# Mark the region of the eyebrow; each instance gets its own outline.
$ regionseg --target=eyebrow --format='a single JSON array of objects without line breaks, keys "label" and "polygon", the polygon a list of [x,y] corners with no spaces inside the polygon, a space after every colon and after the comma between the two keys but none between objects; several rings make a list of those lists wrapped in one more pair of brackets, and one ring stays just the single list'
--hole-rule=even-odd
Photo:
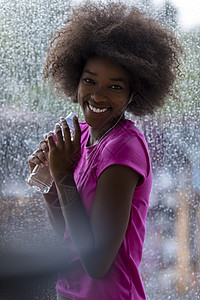
[{"label": "eyebrow", "polygon": [[[111,81],[120,82],[122,82],[126,84],[128,83],[122,78],[110,78]],[[97,76],[98,74],[89,70],[90,69],[87,69],[83,71],[83,73],[87,73],[94,76]]]}]

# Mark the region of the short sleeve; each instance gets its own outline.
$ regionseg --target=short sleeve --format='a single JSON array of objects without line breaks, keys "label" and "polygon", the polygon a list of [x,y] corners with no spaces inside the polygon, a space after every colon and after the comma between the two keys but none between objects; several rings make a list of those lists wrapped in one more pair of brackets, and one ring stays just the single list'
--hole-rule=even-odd
[{"label": "short sleeve", "polygon": [[99,177],[102,172],[107,168],[112,165],[116,164],[126,166],[132,168],[136,172],[142,176],[143,180],[140,184],[144,182],[149,174],[150,168],[150,162],[148,150],[147,145],[145,139],[141,133],[140,137],[136,132],[131,135],[125,136],[123,135],[116,137],[108,142],[103,149],[101,154],[101,158],[98,169],[97,176]]}]

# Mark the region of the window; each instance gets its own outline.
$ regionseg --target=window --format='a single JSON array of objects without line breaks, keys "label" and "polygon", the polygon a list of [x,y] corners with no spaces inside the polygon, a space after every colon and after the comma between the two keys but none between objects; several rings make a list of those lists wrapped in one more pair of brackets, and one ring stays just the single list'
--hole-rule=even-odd
[{"label": "window", "polygon": [[[49,87],[44,85],[42,81],[42,71],[45,59],[45,53],[51,34],[63,24],[68,12],[67,2],[63,0],[44,1],[36,0],[1,0],[1,6],[0,29],[1,33],[0,42],[1,75],[0,94],[0,161],[0,256],[5,255],[10,263],[15,255],[19,257],[35,251],[45,244],[52,250],[57,242],[56,237],[50,225],[42,196],[27,186],[26,181],[29,174],[27,157],[36,148],[44,133],[52,129],[60,115],[66,115],[71,111],[78,113],[78,108],[75,104],[71,104],[64,99],[55,97]],[[166,22],[175,32],[181,41],[186,52],[181,69],[182,77],[175,83],[180,92],[181,101],[177,102],[170,99],[169,104],[159,111],[152,117],[138,118],[134,119],[137,125],[145,134],[149,147],[153,170],[153,186],[147,219],[146,236],[142,261],[140,271],[143,278],[148,299],[175,299],[182,296],[192,299],[198,299],[198,275],[200,270],[199,241],[200,210],[199,206],[200,196],[200,137],[199,132],[200,98],[199,82],[200,62],[200,26],[193,29],[182,29],[178,23],[178,12],[170,2],[155,8],[151,1],[140,1],[138,5],[143,8],[148,7],[162,22]],[[33,274],[39,274],[40,284],[32,279],[31,283],[29,299],[55,299],[55,287],[56,273],[52,271],[48,276],[38,270]],[[17,281],[19,268],[17,264],[13,263],[13,267],[5,273],[0,274],[0,285],[6,287],[5,281],[10,288],[12,274]],[[26,292],[21,285],[21,296]],[[13,289],[15,295],[20,289]],[[32,282],[36,283],[33,288]]]}]

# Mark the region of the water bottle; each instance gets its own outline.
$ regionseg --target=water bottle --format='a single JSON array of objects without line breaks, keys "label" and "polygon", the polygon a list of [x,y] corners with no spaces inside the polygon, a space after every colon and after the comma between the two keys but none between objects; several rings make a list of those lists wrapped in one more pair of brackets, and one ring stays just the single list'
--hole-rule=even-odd
[{"label": "water bottle", "polygon": [[[36,165],[29,177],[27,181],[28,184],[35,189],[40,192],[46,194],[44,193],[48,193],[52,185],[53,181],[53,179],[50,174],[49,167],[49,166],[40,167],[39,165]],[[73,117],[77,115],[76,114],[71,112],[66,118],[65,118],[68,124],[70,130],[71,136],[72,140],[73,138],[73,133],[74,129],[73,122]],[[55,143],[57,141],[56,136],[57,135],[53,134],[53,139],[54,137]]]}]

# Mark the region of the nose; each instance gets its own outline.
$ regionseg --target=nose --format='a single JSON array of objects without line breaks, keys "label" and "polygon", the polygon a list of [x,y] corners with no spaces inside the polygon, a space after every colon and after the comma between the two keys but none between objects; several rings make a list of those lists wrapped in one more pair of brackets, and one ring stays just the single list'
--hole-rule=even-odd
[{"label": "nose", "polygon": [[102,88],[95,88],[93,91],[92,95],[91,93],[91,98],[96,102],[105,102],[107,99],[107,97],[104,89]]}]

